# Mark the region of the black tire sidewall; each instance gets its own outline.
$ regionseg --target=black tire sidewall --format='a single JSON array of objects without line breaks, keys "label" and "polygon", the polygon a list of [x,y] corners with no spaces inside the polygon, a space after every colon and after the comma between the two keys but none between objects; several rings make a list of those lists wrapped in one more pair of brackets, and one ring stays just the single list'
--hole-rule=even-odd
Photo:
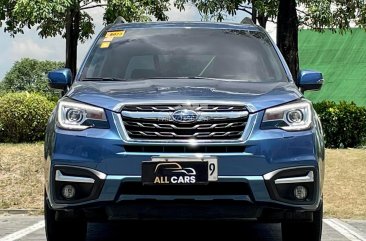
[{"label": "black tire sidewall", "polygon": [[56,211],[50,208],[46,195],[45,194],[44,203],[44,207],[45,229],[47,241],[57,241],[74,240],[83,241],[86,239],[87,229],[87,221],[80,219],[60,221],[56,221]]},{"label": "black tire sidewall", "polygon": [[313,222],[282,222],[282,241],[321,241],[323,221],[323,201],[319,206],[318,210],[313,212]]}]

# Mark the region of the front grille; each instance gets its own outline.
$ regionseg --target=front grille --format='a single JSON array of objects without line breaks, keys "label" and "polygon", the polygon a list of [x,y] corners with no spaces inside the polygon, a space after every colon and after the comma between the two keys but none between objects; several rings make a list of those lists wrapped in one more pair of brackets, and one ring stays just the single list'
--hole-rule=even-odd
[{"label": "front grille", "polygon": [[[125,106],[122,111],[122,117],[123,123],[129,137],[133,139],[149,140],[237,140],[241,138],[248,120],[248,113],[245,106],[217,105],[144,105],[138,106],[135,105],[131,106]],[[193,110],[197,115],[197,120],[188,123],[175,120],[172,116],[174,112],[179,110]]]},{"label": "front grille", "polygon": [[243,153],[245,150],[245,146],[223,146],[225,145],[217,146],[156,146],[146,145],[148,146],[142,145],[126,145],[128,146],[124,146],[126,152],[138,152],[161,153]]}]

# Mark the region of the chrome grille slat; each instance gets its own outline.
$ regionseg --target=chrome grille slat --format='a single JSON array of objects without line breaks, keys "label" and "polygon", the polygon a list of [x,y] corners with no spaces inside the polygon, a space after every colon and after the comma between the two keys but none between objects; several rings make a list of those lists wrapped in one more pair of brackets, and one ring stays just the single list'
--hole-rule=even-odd
[{"label": "chrome grille slat", "polygon": [[192,135],[179,135],[173,132],[159,132],[139,131],[128,131],[129,136],[130,135],[136,136],[155,137],[168,137],[175,138],[173,137],[180,138],[196,138],[215,137],[228,137],[233,136],[242,135],[243,131],[231,132],[205,132],[195,133]]},{"label": "chrome grille slat", "polygon": [[[164,122],[173,121],[172,114],[175,112],[155,112],[139,111],[135,112],[131,111],[122,111],[122,116],[124,117],[131,118],[139,120],[144,120],[157,121]],[[218,120],[224,120],[222,121],[229,119],[235,121],[235,119],[240,119],[246,117],[250,114],[246,111],[233,111],[231,112],[197,112],[199,113],[197,122],[204,122]]]},{"label": "chrome grille slat", "polygon": [[[128,105],[123,107],[121,113],[123,124],[127,134],[131,139],[140,140],[190,140],[194,139],[199,140],[241,140],[249,117],[249,113],[244,105],[204,105],[202,104],[189,106],[185,105],[166,105],[144,105]],[[176,120],[172,117],[175,112],[181,110],[186,110],[188,109],[197,112],[197,119],[192,122],[183,122]]]},{"label": "chrome grille slat", "polygon": [[223,111],[247,111],[246,107],[244,106],[239,105],[235,106],[225,105],[170,105],[172,106],[164,105],[131,105],[123,107],[123,110],[128,111],[147,111],[166,112],[175,111],[181,109],[188,109],[196,111],[214,112]]}]

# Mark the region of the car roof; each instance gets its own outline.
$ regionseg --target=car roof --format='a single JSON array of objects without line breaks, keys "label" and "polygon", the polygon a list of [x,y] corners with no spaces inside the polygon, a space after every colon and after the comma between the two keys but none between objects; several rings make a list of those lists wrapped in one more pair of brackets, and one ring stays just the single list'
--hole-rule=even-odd
[{"label": "car roof", "polygon": [[264,31],[256,25],[246,24],[228,23],[206,22],[166,22],[160,22],[155,22],[133,23],[119,23],[111,25],[108,29],[108,31],[114,31],[128,29],[133,29],[156,28],[190,28],[211,29],[227,29],[236,30],[259,31]]}]

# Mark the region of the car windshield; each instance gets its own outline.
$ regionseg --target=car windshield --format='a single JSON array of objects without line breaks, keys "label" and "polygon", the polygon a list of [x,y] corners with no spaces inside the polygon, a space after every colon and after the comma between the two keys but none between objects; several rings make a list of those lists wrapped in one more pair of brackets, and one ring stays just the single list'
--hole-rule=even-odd
[{"label": "car windshield", "polygon": [[81,80],[91,80],[96,81],[100,80],[113,81],[150,79],[169,78],[204,78],[223,79],[254,82],[272,82],[287,81],[284,68],[269,38],[263,33],[255,31],[241,30],[215,29],[175,28],[153,28],[149,29],[129,29],[104,33],[92,51],[81,74]]}]

